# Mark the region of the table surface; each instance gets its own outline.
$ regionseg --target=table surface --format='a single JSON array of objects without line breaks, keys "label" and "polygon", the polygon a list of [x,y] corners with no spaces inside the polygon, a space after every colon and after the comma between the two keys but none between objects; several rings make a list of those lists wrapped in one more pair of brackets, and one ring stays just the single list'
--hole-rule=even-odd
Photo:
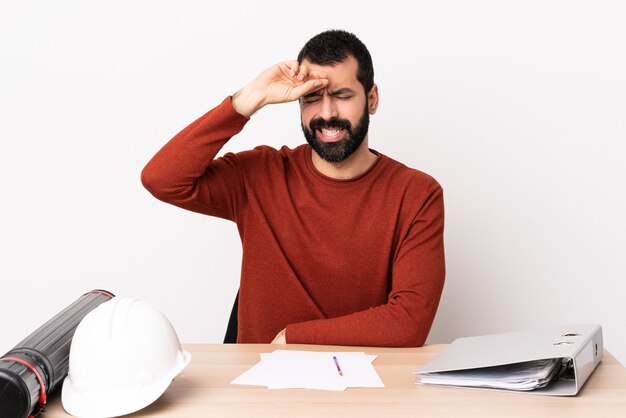
[{"label": "table surface", "polygon": [[[558,397],[464,388],[416,385],[413,371],[444,349],[447,345],[433,345],[417,348],[342,347],[337,346],[229,344],[187,344],[183,347],[192,354],[192,361],[182,374],[175,379],[163,396],[147,408],[127,416],[132,417],[190,418],[227,417],[389,417],[499,417],[551,417],[604,417],[626,417],[626,369],[612,355],[605,351],[603,359],[576,397]],[[273,351],[278,348],[319,351],[362,351],[379,356],[373,363],[384,384],[385,388],[350,388],[342,392],[301,389],[270,390],[264,387],[235,385],[229,383],[260,360],[259,353]],[[50,397],[44,418],[69,417],[61,405],[59,390]]]}]

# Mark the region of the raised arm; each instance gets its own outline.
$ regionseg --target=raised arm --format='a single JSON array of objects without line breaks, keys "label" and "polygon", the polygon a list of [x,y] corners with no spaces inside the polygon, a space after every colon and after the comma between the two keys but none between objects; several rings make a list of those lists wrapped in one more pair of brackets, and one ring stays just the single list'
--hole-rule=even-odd
[{"label": "raised arm", "polygon": [[322,72],[310,72],[306,65],[298,65],[298,61],[287,61],[275,65],[265,70],[255,79],[235,94],[185,128],[167,143],[149,162],[142,171],[141,179],[144,186],[157,198],[189,210],[234,220],[239,206],[244,199],[242,187],[226,187],[226,185],[237,185],[244,181],[235,155],[229,154],[219,160],[214,158],[227,141],[241,130],[253,113],[268,104],[290,102],[325,86],[328,82]]}]

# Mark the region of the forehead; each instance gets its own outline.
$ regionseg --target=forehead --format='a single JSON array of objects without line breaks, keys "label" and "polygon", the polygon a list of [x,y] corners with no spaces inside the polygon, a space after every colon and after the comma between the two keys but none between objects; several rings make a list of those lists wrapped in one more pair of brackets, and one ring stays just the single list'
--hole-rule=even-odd
[{"label": "forehead", "polygon": [[313,72],[321,71],[325,72],[329,81],[329,86],[332,89],[342,87],[352,87],[360,85],[360,83],[357,78],[358,64],[357,60],[352,56],[349,55],[346,60],[332,65],[323,65],[315,64],[305,59],[301,62],[304,64]]}]

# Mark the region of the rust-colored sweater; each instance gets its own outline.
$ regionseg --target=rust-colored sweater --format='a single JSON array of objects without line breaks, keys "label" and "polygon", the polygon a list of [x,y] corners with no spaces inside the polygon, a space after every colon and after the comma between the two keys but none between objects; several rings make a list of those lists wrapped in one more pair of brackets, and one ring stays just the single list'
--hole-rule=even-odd
[{"label": "rust-colored sweater", "polygon": [[443,237],[444,220],[442,188],[433,178],[380,154],[372,167],[358,178],[339,180],[326,177],[313,167],[310,147],[306,144],[293,149],[283,147],[279,150],[264,146],[240,153],[214,158],[224,144],[242,129],[248,120],[234,110],[229,97],[178,134],[155,155],[142,172],[142,183],[157,198],[186,209],[231,220],[237,223],[243,248],[238,321],[238,343],[268,343],[285,327],[287,343],[375,346],[421,346],[426,339],[436,312],[443,286],[445,273]]}]

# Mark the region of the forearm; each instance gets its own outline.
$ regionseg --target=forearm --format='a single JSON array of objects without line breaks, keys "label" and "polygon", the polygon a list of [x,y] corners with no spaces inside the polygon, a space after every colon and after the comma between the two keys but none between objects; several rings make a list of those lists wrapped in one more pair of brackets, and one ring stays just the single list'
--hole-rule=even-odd
[{"label": "forearm", "polygon": [[141,178],[144,187],[160,200],[175,204],[185,201],[193,192],[197,182],[205,173],[207,169],[219,151],[228,140],[242,129],[248,119],[234,110],[228,97],[222,103],[189,125],[168,142],[148,163],[142,171]]},{"label": "forearm", "polygon": [[[286,329],[286,342],[293,343],[370,346],[410,347],[423,345],[428,335],[437,310],[445,279],[445,262],[443,236],[444,223],[443,196],[441,188],[436,187],[429,195],[415,219],[394,260],[391,272],[391,287],[385,304],[344,316],[327,319],[321,319],[288,325]],[[355,286],[359,286],[356,278]],[[358,293],[358,287],[353,290]]]},{"label": "forearm", "polygon": [[286,329],[286,343],[363,346],[414,347],[423,345],[427,337],[434,319],[443,286],[443,271],[437,282],[432,284],[427,295],[420,295],[421,302],[417,305],[412,295],[397,296],[386,304],[363,311],[336,318],[310,321],[289,325]]},{"label": "forearm", "polygon": [[288,325],[286,329],[286,343],[368,346],[410,347],[422,346],[427,338],[437,310],[445,281],[445,264],[442,234],[437,234],[428,243],[422,254],[422,258],[428,258],[428,263],[412,265],[411,254],[405,254],[394,270],[395,282],[386,304],[340,317],[310,321]]},{"label": "forearm", "polygon": [[249,118],[250,117],[264,106],[264,98],[262,92],[251,83],[235,93],[232,97],[232,105],[235,110],[242,115]]}]

